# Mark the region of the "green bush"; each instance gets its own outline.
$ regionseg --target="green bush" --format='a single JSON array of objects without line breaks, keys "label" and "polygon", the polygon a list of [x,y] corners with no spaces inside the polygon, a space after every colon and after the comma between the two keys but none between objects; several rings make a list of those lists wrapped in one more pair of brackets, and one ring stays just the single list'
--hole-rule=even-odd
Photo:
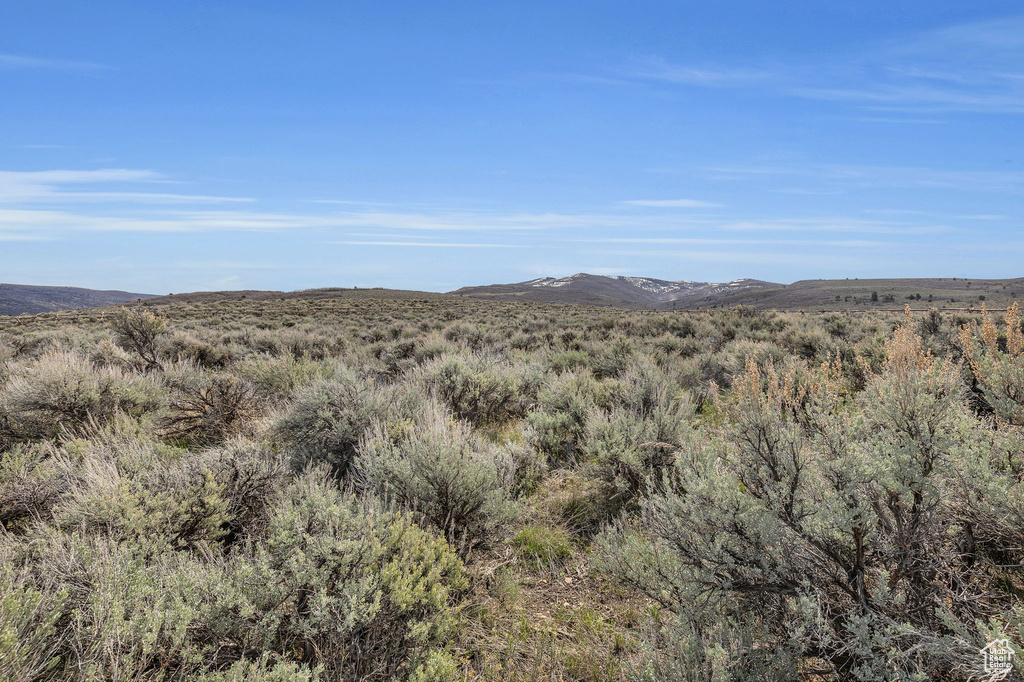
[{"label": "green bush", "polygon": [[238,660],[225,670],[201,673],[191,679],[195,682],[318,682],[323,679],[320,668],[313,670],[292,662],[283,662],[273,663],[271,655],[265,654],[260,658],[254,661],[246,659]]},{"label": "green bush", "polygon": [[612,378],[617,377],[628,369],[634,361],[635,355],[634,345],[626,339],[620,338],[613,342],[606,352],[592,359],[590,364],[595,376],[599,378]]},{"label": "green bush", "polygon": [[355,467],[357,479],[362,487],[422,516],[435,528],[444,533],[451,543],[465,551],[485,543],[492,538],[506,517],[507,506],[515,484],[515,461],[508,449],[490,442],[474,433],[467,423],[453,420],[436,410],[395,438],[378,424],[361,444]]},{"label": "green bush", "polygon": [[[670,489],[644,499],[636,526],[623,522],[602,541],[603,566],[674,613],[699,642],[711,639],[716,623],[732,622],[742,643],[739,652],[698,647],[697,666],[710,665],[707,656],[724,655],[728,674],[743,676],[758,668],[777,678],[791,677],[794,663],[806,656],[827,661],[841,680],[938,679],[950,675],[972,646],[979,646],[977,598],[992,584],[982,556],[967,543],[972,522],[949,488],[959,477],[955,464],[967,453],[979,427],[965,410],[963,388],[956,367],[928,355],[915,335],[904,326],[887,345],[885,365],[853,405],[843,402],[835,374],[823,369],[804,384],[750,362],[722,407],[728,423],[722,433],[708,430],[687,442],[673,470]],[[707,604],[710,610],[693,609],[693,604]]]},{"label": "green bush", "polygon": [[59,653],[58,622],[61,617],[66,596],[64,590],[49,594],[36,587],[27,571],[15,569],[11,562],[12,556],[0,546],[0,629],[0,680],[32,680],[42,678],[59,664]]},{"label": "green bush", "polygon": [[524,416],[530,407],[540,385],[541,377],[532,367],[514,366],[499,362],[496,358],[472,356],[468,357],[445,357],[429,363],[422,368],[422,379],[425,386],[453,411],[456,416],[478,425],[505,421]]},{"label": "green bush", "polygon": [[277,420],[274,431],[289,445],[293,467],[300,469],[311,463],[325,463],[340,477],[347,474],[362,435],[376,420],[382,421],[388,429],[398,427],[413,417],[427,400],[422,393],[399,385],[378,384],[370,380],[361,378],[351,369],[343,367],[338,369],[331,379],[316,380],[298,392],[293,403]]},{"label": "green bush", "polygon": [[236,370],[239,376],[249,381],[259,393],[275,403],[284,401],[292,397],[298,389],[307,386],[316,380],[329,378],[336,370],[331,362],[302,359],[296,359],[290,355],[278,356],[259,355],[248,359],[239,364]]},{"label": "green bush", "polygon": [[10,531],[19,531],[27,523],[47,521],[51,516],[53,508],[69,488],[71,480],[70,472],[65,463],[54,457],[48,448],[17,445],[0,457],[0,526]]},{"label": "green bush", "polygon": [[615,509],[630,504],[648,486],[658,486],[663,472],[674,462],[684,424],[683,415],[663,410],[646,419],[639,418],[628,411],[618,408],[609,412],[593,411],[588,418],[583,451],[586,459],[585,471],[593,477],[610,485]]},{"label": "green bush", "polygon": [[281,468],[273,456],[249,443],[237,442],[221,449],[187,457],[166,446],[134,438],[112,435],[103,439],[74,445],[71,452],[61,458],[73,484],[66,489],[52,511],[58,526],[144,545],[153,544],[178,548],[221,542],[229,543],[253,534],[259,534],[264,527],[283,477]]},{"label": "green bush", "polygon": [[538,449],[550,457],[553,462],[560,464],[576,462],[579,447],[584,436],[585,424],[590,412],[600,406],[610,406],[611,397],[607,386],[582,373],[566,373],[550,379],[538,392],[538,407],[527,415],[526,420],[533,430],[532,437]]},{"label": "green bush", "polygon": [[[216,580],[226,588],[207,621],[211,636],[244,651],[254,648],[298,657],[324,669],[325,679],[378,677],[384,680],[403,672],[406,676],[430,659],[430,652],[446,639],[455,623],[452,608],[467,585],[461,562],[445,541],[421,530],[405,516],[363,506],[335,489],[329,481],[317,474],[304,475],[289,488],[270,523],[265,543],[247,545]],[[252,614],[249,618],[239,619],[237,613]]]},{"label": "green bush", "polygon": [[228,366],[232,360],[232,354],[231,349],[223,345],[214,345],[206,341],[201,340],[189,334],[177,333],[162,343],[160,347],[160,355],[165,358],[179,363],[184,362],[192,363],[200,367],[222,369]]},{"label": "green bush", "polygon": [[[262,536],[241,541],[228,553],[217,555],[207,545],[186,553],[158,544],[47,529],[22,550],[7,548],[0,580],[0,647],[7,647],[0,663],[16,671],[49,668],[55,679],[244,679],[358,679],[428,674],[446,660],[441,643],[449,639],[456,622],[453,609],[467,584],[461,562],[444,540],[419,530],[406,516],[368,507],[341,493],[325,476],[314,472],[304,475],[283,490]],[[33,585],[13,567],[26,561],[39,577]]]}]

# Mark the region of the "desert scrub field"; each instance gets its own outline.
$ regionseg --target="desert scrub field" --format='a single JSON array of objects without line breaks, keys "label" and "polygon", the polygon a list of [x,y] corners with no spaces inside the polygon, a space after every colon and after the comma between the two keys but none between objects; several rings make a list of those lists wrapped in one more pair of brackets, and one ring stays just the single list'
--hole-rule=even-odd
[{"label": "desert scrub field", "polygon": [[38,680],[877,680],[980,679],[980,648],[996,637],[1024,646],[1024,440],[1024,339],[1015,309],[1005,316],[782,314],[740,308],[700,313],[645,313],[581,307],[362,294],[351,298],[179,302],[70,316],[0,320],[0,680]]}]

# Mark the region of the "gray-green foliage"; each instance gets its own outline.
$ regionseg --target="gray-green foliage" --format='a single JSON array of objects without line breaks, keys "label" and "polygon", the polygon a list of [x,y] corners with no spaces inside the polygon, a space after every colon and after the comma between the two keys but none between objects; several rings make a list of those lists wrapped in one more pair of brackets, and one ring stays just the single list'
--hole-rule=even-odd
[{"label": "gray-green foliage", "polygon": [[[408,674],[446,637],[451,626],[451,609],[458,591],[466,586],[462,565],[446,542],[417,528],[406,516],[363,506],[338,491],[325,477],[314,474],[301,477],[289,488],[271,520],[263,542],[249,543],[216,573],[226,592],[207,621],[217,641],[229,640],[241,651],[252,648],[300,654],[301,659],[323,666],[329,679],[379,677],[384,679],[403,671]],[[252,613],[254,617],[240,622],[232,613]]]},{"label": "gray-green foliage", "polygon": [[[918,326],[884,311],[865,316],[765,313],[746,307],[717,311],[656,313],[357,291],[228,301],[182,300],[141,312],[143,350],[103,317],[0,319],[0,679],[49,681],[455,679],[676,680],[842,680],[965,679],[977,674],[978,649],[993,638],[1024,642],[1021,566],[1024,562],[1024,461],[1021,456],[1023,335],[1013,314],[1003,330],[970,314],[927,320],[925,341],[908,332]],[[613,586],[587,569],[598,564],[621,582]],[[956,342],[946,332],[968,325]]]},{"label": "gray-green foliage", "polygon": [[537,448],[558,463],[574,462],[578,457],[578,451],[584,437],[585,427],[589,414],[597,408],[610,406],[611,399],[606,385],[583,373],[565,373],[549,379],[538,393],[538,406],[526,416],[526,420],[532,428]]},{"label": "gray-green foliage", "polygon": [[[981,640],[974,623],[985,614],[978,601],[987,590],[980,564],[994,560],[969,541],[974,524],[986,516],[964,506],[954,487],[964,479],[959,470],[972,459],[972,442],[985,428],[968,413],[957,368],[928,356],[909,329],[901,329],[888,347],[885,368],[855,401],[843,400],[835,376],[822,369],[817,379],[802,387],[795,374],[760,370],[752,363],[725,408],[727,421],[724,430],[709,428],[686,443],[673,470],[668,491],[645,498],[636,527],[625,524],[605,539],[604,561],[609,569],[680,616],[702,646],[690,652],[701,666],[724,654],[712,636],[719,622],[732,623],[750,640],[767,644],[761,651],[790,651],[789,662],[748,664],[749,646],[729,655],[727,671],[743,679],[761,679],[755,672],[762,664],[768,672],[785,678],[791,662],[804,655],[828,660],[841,679],[875,680],[936,678],[959,670],[959,658]],[[1020,489],[1020,482],[988,470],[989,481],[1006,489]],[[691,605],[701,603],[711,611],[694,612]],[[972,503],[988,506],[977,494]]]},{"label": "gray-green foliage", "polygon": [[517,461],[512,446],[493,443],[474,433],[468,423],[454,420],[440,410],[433,410],[395,436],[378,423],[361,443],[355,465],[357,479],[363,488],[418,513],[457,546],[470,549],[489,540],[506,517],[508,504],[515,486]]},{"label": "gray-green foliage", "polygon": [[51,517],[53,508],[72,484],[71,472],[64,462],[54,457],[52,447],[35,444],[31,445],[18,444],[0,456],[0,526],[12,532],[18,532],[27,524],[47,520]]},{"label": "gray-green foliage", "polygon": [[264,525],[283,477],[282,468],[270,454],[251,443],[239,442],[191,456],[161,444],[115,434],[106,434],[103,438],[55,457],[73,482],[63,491],[51,511],[58,526],[130,542],[143,546],[193,547],[199,544],[235,540],[257,531]]},{"label": "gray-green foliage", "polygon": [[90,423],[105,423],[121,412],[137,417],[158,409],[162,401],[159,385],[146,377],[128,373],[113,367],[96,367],[77,353],[53,352],[13,372],[0,394],[0,411],[6,423],[5,429],[17,438],[26,440],[52,438],[64,431],[73,434],[82,432]]},{"label": "gray-green foliage", "polygon": [[522,417],[528,411],[539,388],[542,378],[535,367],[512,365],[495,356],[474,355],[467,357],[442,357],[428,363],[422,368],[422,379],[425,386],[453,411],[456,416],[477,424],[484,424]]},{"label": "gray-green foliage", "polygon": [[403,385],[383,384],[361,377],[349,367],[340,367],[330,379],[315,380],[299,391],[293,403],[278,419],[275,430],[289,446],[294,467],[301,468],[310,462],[328,464],[339,477],[347,474],[361,437],[375,420],[384,420],[387,426],[398,425],[413,417],[426,400],[422,392]]},{"label": "gray-green foliage", "polygon": [[[325,679],[409,676],[433,662],[453,623],[451,609],[466,584],[461,562],[445,541],[419,529],[404,515],[367,506],[342,493],[323,473],[310,472],[285,487],[263,527],[223,552],[207,540],[185,552],[161,542],[144,542],[122,535],[86,533],[84,526],[38,528],[25,544],[0,543],[5,561],[0,573],[0,664],[12,679],[33,679],[32,671],[49,670],[55,679],[91,680],[228,679],[238,679],[244,672],[258,679]],[[175,508],[152,513],[177,514]]]},{"label": "gray-green foliage", "polygon": [[57,629],[67,595],[63,590],[47,593],[34,585],[28,571],[16,568],[11,564],[12,554],[9,548],[0,546],[0,680],[31,680],[40,678],[59,664],[58,652],[63,635]]}]

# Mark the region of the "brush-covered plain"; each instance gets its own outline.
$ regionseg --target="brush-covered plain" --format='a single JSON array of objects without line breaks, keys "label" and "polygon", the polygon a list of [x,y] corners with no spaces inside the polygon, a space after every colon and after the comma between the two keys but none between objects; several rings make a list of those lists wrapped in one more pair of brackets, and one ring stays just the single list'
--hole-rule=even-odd
[{"label": "brush-covered plain", "polygon": [[61,320],[0,318],[0,678],[7,680],[724,680],[965,680],[980,675],[980,648],[994,638],[1024,644],[1024,339],[1015,308],[1005,315],[771,313],[740,307],[712,312],[643,313],[574,306],[367,295],[361,298],[253,300],[145,305]]}]

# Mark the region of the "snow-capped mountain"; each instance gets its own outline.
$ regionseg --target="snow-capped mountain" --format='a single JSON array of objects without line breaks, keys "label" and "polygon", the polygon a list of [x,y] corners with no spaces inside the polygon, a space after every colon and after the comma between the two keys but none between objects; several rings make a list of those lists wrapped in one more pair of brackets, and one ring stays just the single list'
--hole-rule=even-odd
[{"label": "snow-capped mountain", "polygon": [[743,279],[722,283],[697,282],[686,280],[671,281],[645,277],[627,276],[606,276],[578,273],[564,278],[543,277],[518,283],[471,287],[460,289],[451,293],[488,298],[510,298],[540,301],[655,308],[692,307],[735,293],[777,288],[783,285],[751,279]]}]

